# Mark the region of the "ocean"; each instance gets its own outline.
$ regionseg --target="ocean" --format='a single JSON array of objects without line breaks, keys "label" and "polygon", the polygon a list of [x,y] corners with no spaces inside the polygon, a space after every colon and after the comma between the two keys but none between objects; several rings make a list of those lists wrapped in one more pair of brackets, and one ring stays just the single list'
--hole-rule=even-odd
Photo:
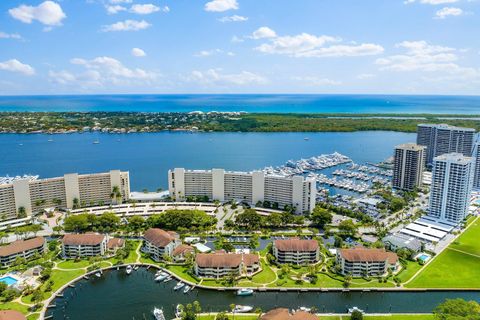
[{"label": "ocean", "polygon": [[[285,164],[286,160],[306,158],[336,151],[348,156],[358,163],[379,162],[393,155],[393,146],[398,144],[415,141],[415,134],[409,133],[379,131],[338,133],[325,132],[315,133],[225,133],[221,132],[203,133],[165,132],[154,133],[116,134],[103,133],[47,134],[0,134],[0,176],[29,174],[40,175],[40,178],[54,177],[73,172],[84,173],[104,172],[113,169],[130,170],[131,187],[132,191],[140,191],[146,188],[151,191],[161,188],[167,188],[167,170],[177,167],[184,167],[190,169],[224,168],[228,170],[236,170],[247,171]],[[97,138],[100,144],[92,144]]]},{"label": "ocean", "polygon": [[243,111],[253,113],[379,113],[401,113],[418,114],[422,113],[443,114],[480,114],[480,96],[438,96],[416,95],[325,95],[261,94],[207,94],[201,95],[179,94],[169,95],[92,95],[58,96],[0,96],[0,111],[77,111],[81,112],[94,111],[128,111],[151,112],[230,111]]}]

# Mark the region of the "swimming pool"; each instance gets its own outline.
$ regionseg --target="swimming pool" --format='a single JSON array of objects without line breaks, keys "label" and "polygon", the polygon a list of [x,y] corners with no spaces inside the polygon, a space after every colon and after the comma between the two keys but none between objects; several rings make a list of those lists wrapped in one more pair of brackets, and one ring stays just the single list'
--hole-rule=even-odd
[{"label": "swimming pool", "polygon": [[15,284],[19,281],[13,277],[9,276],[5,276],[0,278],[0,282],[3,282],[7,284],[7,286],[10,286]]},{"label": "swimming pool", "polygon": [[423,262],[424,263],[428,261],[431,257],[430,255],[424,253],[420,254],[415,258]]}]

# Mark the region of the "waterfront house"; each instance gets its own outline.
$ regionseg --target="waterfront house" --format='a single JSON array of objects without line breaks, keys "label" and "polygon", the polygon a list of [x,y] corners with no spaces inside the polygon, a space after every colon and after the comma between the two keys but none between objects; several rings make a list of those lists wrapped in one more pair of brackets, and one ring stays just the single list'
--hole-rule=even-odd
[{"label": "waterfront house", "polygon": [[114,254],[115,254],[118,249],[123,248],[124,248],[125,244],[125,240],[120,238],[112,238],[108,240],[107,245],[107,249],[109,253]]},{"label": "waterfront house", "polygon": [[184,262],[189,255],[194,255],[195,251],[193,247],[185,244],[181,244],[174,249],[172,253],[173,260],[176,262]]},{"label": "waterfront house", "polygon": [[195,274],[200,277],[211,278],[220,278],[232,275],[237,277],[245,275],[249,276],[260,270],[260,265],[259,256],[256,254],[241,254],[233,253],[217,252],[215,253],[206,254],[200,253],[196,255],[194,268]]},{"label": "waterfront house", "polygon": [[144,245],[143,243],[142,251],[150,255],[153,260],[158,261],[162,260],[164,256],[172,257],[173,252],[175,248],[179,246],[181,243],[179,236],[177,233],[156,228],[150,228],[145,232],[144,237]]},{"label": "waterfront house", "polygon": [[107,245],[108,241],[106,236],[101,234],[88,233],[86,234],[67,234],[63,237],[62,242],[62,256],[65,258],[80,258],[98,256],[102,256],[106,254],[107,250]]},{"label": "waterfront house", "polygon": [[8,245],[0,247],[0,266],[7,267],[14,263],[17,258],[31,259],[34,255],[41,254],[45,251],[46,242],[43,237],[36,237],[31,239],[15,241]]},{"label": "waterfront house", "polygon": [[271,310],[270,311],[264,314],[260,317],[260,320],[318,320],[318,317],[314,314],[303,311],[298,311],[291,313],[288,309],[284,308],[279,308]]},{"label": "waterfront house", "polygon": [[369,248],[357,247],[355,248],[338,250],[336,260],[337,264],[340,268],[340,273],[344,275],[350,275],[355,277],[372,276],[381,276],[385,274],[390,270],[395,271],[398,267],[398,256],[392,252],[388,252],[383,249]]},{"label": "waterfront house", "polygon": [[21,312],[14,310],[0,310],[0,320],[26,320],[26,318]]},{"label": "waterfront house", "polygon": [[315,240],[304,240],[296,238],[286,239],[275,240],[272,247],[273,253],[277,262],[282,264],[287,263],[300,265],[307,264],[313,264],[318,262],[320,258],[320,250],[318,242]]},{"label": "waterfront house", "polygon": [[422,244],[419,240],[412,236],[400,233],[391,234],[383,238],[382,240],[386,247],[392,251],[396,251],[403,248],[411,250],[414,252],[420,252],[422,249]]}]

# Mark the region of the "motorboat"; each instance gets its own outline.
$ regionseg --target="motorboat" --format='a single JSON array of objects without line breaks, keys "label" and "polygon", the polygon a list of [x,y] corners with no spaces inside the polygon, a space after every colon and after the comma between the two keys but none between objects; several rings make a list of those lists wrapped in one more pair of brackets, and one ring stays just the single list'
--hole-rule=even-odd
[{"label": "motorboat", "polygon": [[235,305],[234,309],[232,310],[234,314],[235,313],[245,313],[249,312],[253,310],[253,306],[243,305]]},{"label": "motorboat", "polygon": [[161,281],[165,280],[168,276],[168,274],[164,273],[163,273],[159,274],[159,275],[155,277],[155,281]]},{"label": "motorboat", "polygon": [[253,289],[245,288],[240,288],[242,289],[238,289],[236,293],[237,296],[248,296],[253,295],[254,291]]},{"label": "motorboat", "polygon": [[188,293],[191,289],[192,287],[188,285],[187,284],[184,288],[183,292],[184,294]]},{"label": "motorboat", "polygon": [[98,144],[101,142],[99,140],[95,140],[94,139],[93,144]]},{"label": "motorboat", "polygon": [[96,272],[95,275],[98,279],[99,278],[101,277],[103,272],[102,271],[101,269],[100,271]]},{"label": "motorboat", "polygon": [[165,316],[164,315],[163,310],[156,307],[155,307],[153,311],[153,314],[156,320],[165,320]]},{"label": "motorboat", "polygon": [[311,312],[312,309],[304,306],[300,306],[298,310],[300,311],[307,312]]},{"label": "motorboat", "polygon": [[363,315],[364,311],[363,310],[358,308],[358,307],[355,306],[351,308],[348,308],[348,313],[350,313],[350,314],[356,311],[362,313]]},{"label": "motorboat", "polygon": [[163,280],[164,283],[165,281],[165,283],[170,281],[174,279],[173,278],[172,276],[169,276]]},{"label": "motorboat", "polygon": [[133,270],[133,269],[131,265],[128,265],[126,268],[126,274],[129,275],[130,275]]},{"label": "motorboat", "polygon": [[176,290],[178,290],[184,287],[185,285],[186,284],[182,282],[178,282],[173,289]]}]

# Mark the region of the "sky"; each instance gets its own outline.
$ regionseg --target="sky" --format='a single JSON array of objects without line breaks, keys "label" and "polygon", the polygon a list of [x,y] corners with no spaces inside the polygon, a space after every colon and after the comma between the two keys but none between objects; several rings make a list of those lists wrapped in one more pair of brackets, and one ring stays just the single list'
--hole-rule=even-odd
[{"label": "sky", "polygon": [[0,2],[0,95],[155,93],[310,93],[479,95],[480,91],[480,0],[210,0],[67,0],[45,1],[9,0]]}]

